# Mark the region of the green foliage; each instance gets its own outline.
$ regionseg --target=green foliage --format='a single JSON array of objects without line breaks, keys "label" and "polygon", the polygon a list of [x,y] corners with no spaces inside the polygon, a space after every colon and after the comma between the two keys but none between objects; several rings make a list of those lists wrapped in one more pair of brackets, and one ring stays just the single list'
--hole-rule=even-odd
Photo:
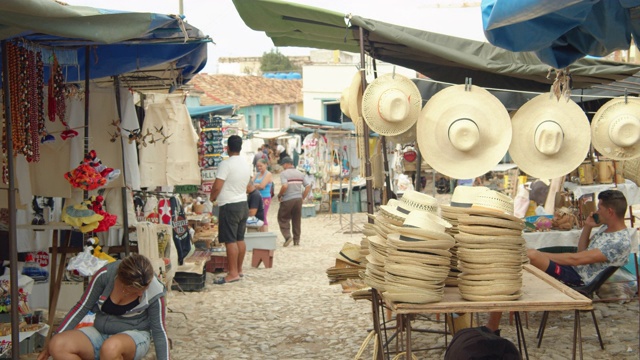
[{"label": "green foliage", "polygon": [[260,69],[263,73],[268,72],[279,72],[300,71],[299,67],[294,66],[286,56],[280,53],[278,49],[273,49],[269,52],[264,52],[261,58],[260,64]]}]

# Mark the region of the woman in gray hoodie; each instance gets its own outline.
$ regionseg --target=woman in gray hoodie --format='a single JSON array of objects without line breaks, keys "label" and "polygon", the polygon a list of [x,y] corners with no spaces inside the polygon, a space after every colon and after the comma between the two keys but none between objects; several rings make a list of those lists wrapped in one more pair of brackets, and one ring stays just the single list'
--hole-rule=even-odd
[{"label": "woman in gray hoodie", "polygon": [[[169,360],[169,348],[165,325],[165,288],[155,275],[150,261],[142,255],[133,254],[121,260],[111,263],[100,269],[93,277],[81,299],[67,314],[49,343],[39,355],[37,360],[46,360],[52,355],[54,359],[74,356],[84,359],[141,359],[148,351],[153,337],[157,360]],[[74,329],[89,311],[95,312],[95,320],[93,326]]]}]

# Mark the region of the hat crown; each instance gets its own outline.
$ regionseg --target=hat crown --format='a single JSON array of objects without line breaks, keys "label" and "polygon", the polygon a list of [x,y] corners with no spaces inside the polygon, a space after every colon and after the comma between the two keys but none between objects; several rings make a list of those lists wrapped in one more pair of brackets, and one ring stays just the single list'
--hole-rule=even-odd
[{"label": "hat crown", "polygon": [[562,127],[556,122],[552,120],[547,120],[540,123],[535,130],[534,141],[536,149],[541,153],[550,156],[558,153],[563,145],[564,133]]},{"label": "hat crown", "polygon": [[479,193],[475,198],[473,203],[472,208],[482,208],[494,211],[501,212],[506,214],[513,215],[514,211],[514,203],[512,198],[507,195],[494,190],[490,190]]},{"label": "hat crown", "polygon": [[618,116],[613,119],[609,127],[609,136],[612,142],[618,146],[623,147],[629,147],[639,142],[640,138],[640,119],[633,115],[629,114],[624,114]]},{"label": "hat crown", "polygon": [[449,127],[448,136],[453,147],[462,152],[467,152],[476,147],[480,140],[480,133],[477,125],[473,120],[466,118],[461,118],[454,121]]},{"label": "hat crown", "polygon": [[383,120],[390,122],[399,122],[404,120],[410,115],[410,106],[409,97],[400,90],[395,88],[391,88],[384,91],[380,96],[378,100],[378,110]]},{"label": "hat crown", "polygon": [[481,186],[457,186],[454,190],[451,199],[451,206],[456,207],[471,207],[473,204],[476,197],[482,192],[491,190],[487,187]]}]

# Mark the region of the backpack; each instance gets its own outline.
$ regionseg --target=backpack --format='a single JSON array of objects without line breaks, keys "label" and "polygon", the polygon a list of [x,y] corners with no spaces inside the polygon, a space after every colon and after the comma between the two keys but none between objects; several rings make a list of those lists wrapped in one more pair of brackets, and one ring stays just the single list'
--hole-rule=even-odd
[{"label": "backpack", "polygon": [[512,342],[495,334],[485,326],[480,327],[468,328],[456,332],[449,345],[445,354],[444,360],[521,360],[520,352]]}]

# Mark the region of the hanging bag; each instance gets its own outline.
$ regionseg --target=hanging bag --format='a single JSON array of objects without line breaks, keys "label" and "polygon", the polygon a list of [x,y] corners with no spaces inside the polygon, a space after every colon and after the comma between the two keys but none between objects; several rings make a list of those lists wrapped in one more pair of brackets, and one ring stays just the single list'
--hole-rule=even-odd
[{"label": "hanging bag", "polygon": [[337,155],[336,151],[331,152],[333,153],[331,165],[329,169],[329,175],[332,176],[339,176],[341,173],[341,165]]}]

